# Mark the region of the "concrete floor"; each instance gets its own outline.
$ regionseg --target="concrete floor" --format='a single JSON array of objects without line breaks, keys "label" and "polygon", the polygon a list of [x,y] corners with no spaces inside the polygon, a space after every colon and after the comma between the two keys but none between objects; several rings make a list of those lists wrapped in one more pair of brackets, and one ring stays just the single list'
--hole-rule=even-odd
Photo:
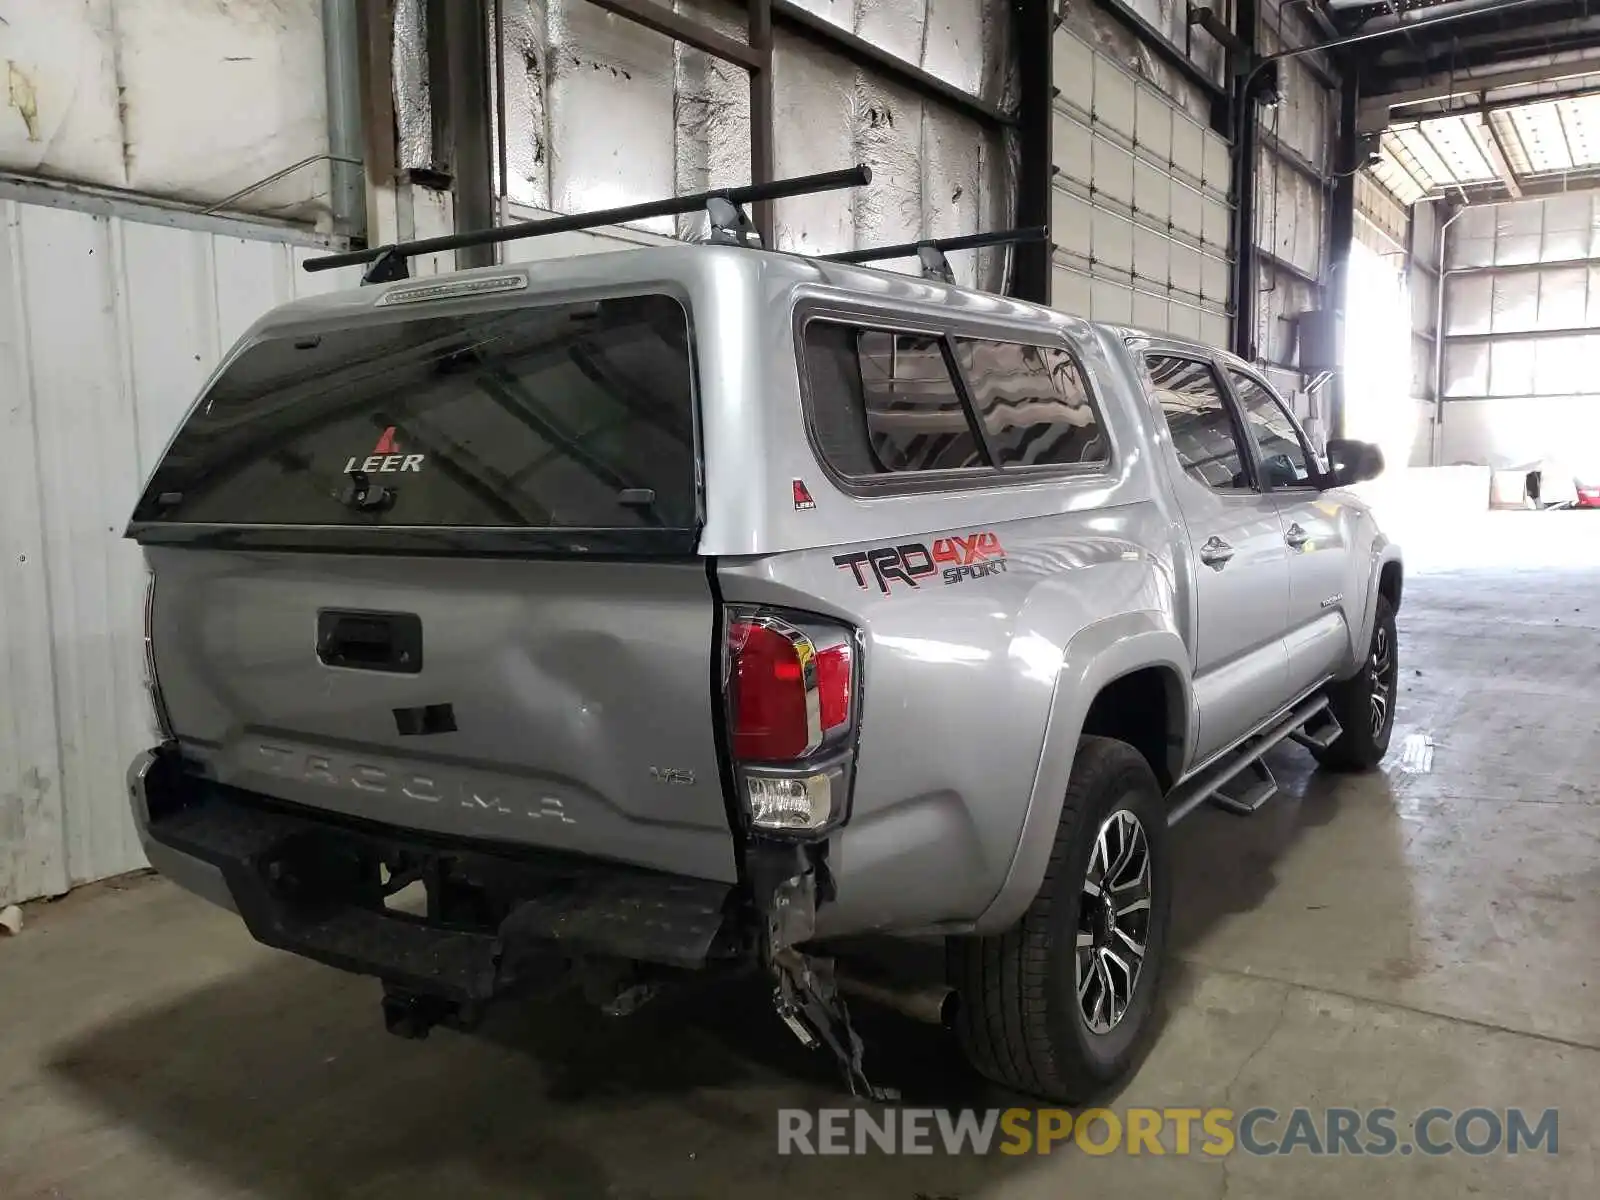
[{"label": "concrete floor", "polygon": [[[103,885],[30,909],[23,935],[0,943],[0,1197],[92,1199],[238,1197],[673,1197],[738,1195],[926,1200],[1084,1195],[1191,1197],[1499,1196],[1592,1197],[1600,1191],[1595,1134],[1600,1088],[1600,743],[1594,736],[1600,645],[1600,514],[1512,514],[1476,524],[1453,543],[1412,541],[1413,576],[1400,622],[1405,690],[1388,770],[1362,779],[1316,776],[1297,748],[1274,755],[1288,794],[1250,820],[1205,810],[1181,828],[1175,950],[1163,1036],[1115,1106],[1390,1106],[1404,1117],[1430,1106],[1560,1108],[1559,1155],[1333,1158],[1094,1157],[1068,1147],[1046,1158],[778,1158],[775,1109],[845,1104],[826,1062],[802,1052],[771,1019],[760,993],[720,992],[609,1024],[573,1005],[548,1003],[501,1014],[483,1035],[404,1043],[381,1032],[374,986],[253,945],[235,920],[150,877]],[[874,1021],[877,1070],[920,1104],[1005,1104],[968,1075],[940,1032]]]}]

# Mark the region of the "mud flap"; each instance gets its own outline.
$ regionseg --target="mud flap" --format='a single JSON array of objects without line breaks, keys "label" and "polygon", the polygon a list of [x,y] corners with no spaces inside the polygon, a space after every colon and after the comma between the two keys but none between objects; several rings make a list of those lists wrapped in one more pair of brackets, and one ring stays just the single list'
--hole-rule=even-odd
[{"label": "mud flap", "polygon": [[[778,1016],[804,1046],[814,1049],[825,1046],[833,1055],[853,1096],[880,1102],[898,1100],[898,1091],[873,1085],[862,1068],[864,1045],[851,1024],[847,1004],[836,988],[831,959],[803,954],[796,947],[814,936],[819,866],[805,850],[788,846],[789,854],[752,856],[751,867],[765,866],[769,871],[751,870],[757,897],[763,897],[763,956],[774,976],[773,1002]],[[795,874],[774,877],[773,868],[794,870]]]}]

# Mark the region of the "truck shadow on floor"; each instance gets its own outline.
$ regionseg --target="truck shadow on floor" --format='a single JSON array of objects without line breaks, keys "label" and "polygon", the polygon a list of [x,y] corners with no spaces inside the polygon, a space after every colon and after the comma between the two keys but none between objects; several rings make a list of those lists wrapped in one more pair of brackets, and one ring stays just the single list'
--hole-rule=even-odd
[{"label": "truck shadow on floor", "polygon": [[1383,894],[1392,901],[1380,913],[1384,928],[1368,932],[1386,937],[1400,949],[1414,923],[1407,879],[1407,825],[1394,781],[1383,770],[1355,775],[1324,771],[1296,747],[1274,749],[1266,759],[1280,783],[1281,793],[1255,814],[1243,816],[1205,808],[1174,829],[1174,897],[1165,1006],[1170,1013],[1188,1004],[1197,974],[1208,966],[1288,978],[1362,969],[1357,954],[1321,963],[1316,948],[1329,929],[1312,916],[1320,910],[1348,911],[1352,898],[1345,888],[1389,887]]},{"label": "truck shadow on floor", "polygon": [[[778,1109],[849,1106],[829,1059],[800,1047],[780,1025],[759,982],[730,981],[654,1003],[628,1019],[606,1019],[572,995],[505,1005],[471,1036],[440,1029],[422,1043],[395,1039],[382,1030],[376,985],[274,953],[241,971],[52,1049],[46,1070],[116,1127],[160,1146],[162,1155],[229,1182],[216,1190],[285,1197],[379,1195],[398,1197],[726,1195],[748,1187],[765,1194],[814,1194],[820,1176],[840,1195],[967,1196],[1003,1175],[1014,1160],[989,1158],[790,1158],[777,1155]],[[894,1016],[866,1013],[858,1022],[872,1046],[874,1071],[905,1089],[907,1104],[956,1106],[994,1103],[961,1064],[948,1034]]]},{"label": "truck shadow on floor", "polygon": [[1169,950],[1181,956],[1228,916],[1260,908],[1280,883],[1278,868],[1295,844],[1335,821],[1356,777],[1320,771],[1299,748],[1283,747],[1269,753],[1265,759],[1280,782],[1280,794],[1255,813],[1246,817],[1205,806],[1171,831],[1174,867],[1174,904]]},{"label": "truck shadow on floor", "polygon": [[[778,1109],[850,1106],[830,1058],[801,1047],[778,1023],[760,979],[725,981],[662,997],[627,1019],[607,1019],[571,993],[503,1005],[471,1036],[440,1030],[424,1042],[404,1042],[383,1032],[376,984],[282,955],[258,950],[234,973],[118,1019],[49,1052],[47,1070],[111,1122],[161,1146],[163,1155],[257,1195],[422,1197],[727,1195],[746,1188],[774,1196],[968,1197],[991,1189],[1022,1164],[1006,1156],[783,1158],[777,1152]],[[1278,886],[1277,868],[1302,836],[1332,821],[1350,797],[1345,779],[1295,770],[1285,761],[1286,796],[1247,821],[1209,812],[1177,830],[1173,954],[1161,1021],[1185,1005],[1196,969],[1181,958],[1219,922],[1262,905]],[[926,1107],[1003,1107],[1030,1102],[984,1084],[964,1065],[950,1033],[857,1003],[853,1008],[873,1078],[902,1090],[904,1104]],[[1360,787],[1383,789],[1382,776]]]}]

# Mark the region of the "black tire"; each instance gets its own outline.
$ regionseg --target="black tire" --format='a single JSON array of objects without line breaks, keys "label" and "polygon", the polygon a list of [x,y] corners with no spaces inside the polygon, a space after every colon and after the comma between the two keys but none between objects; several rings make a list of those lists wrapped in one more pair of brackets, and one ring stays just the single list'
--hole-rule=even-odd
[{"label": "black tire", "polygon": [[[1328,686],[1329,709],[1342,727],[1341,735],[1325,749],[1313,752],[1320,765],[1333,770],[1364,771],[1376,768],[1388,751],[1392,734],[1399,668],[1398,648],[1394,610],[1385,596],[1377,596],[1373,635],[1362,668],[1355,676]],[[1381,703],[1381,716],[1376,706]]]},{"label": "black tire", "polygon": [[[1148,1043],[1168,929],[1170,897],[1166,810],[1158,783],[1146,760],[1126,743],[1098,737],[1081,738],[1041,889],[1017,924],[1003,934],[949,938],[946,945],[951,982],[959,995],[955,1029],[967,1058],[978,1072],[1003,1086],[1058,1102],[1077,1103],[1096,1096],[1124,1078],[1136,1064]],[[1084,953],[1094,962],[1099,948],[1081,952],[1076,944],[1081,923],[1097,939],[1104,936],[1131,962],[1131,956],[1103,926],[1103,914],[1083,904],[1098,834],[1124,810],[1136,820],[1146,840],[1149,905],[1142,928],[1145,951],[1122,1016],[1105,1032],[1095,1032],[1080,1005],[1077,984]],[[1095,975],[1089,986],[1091,1002],[1102,977]],[[1126,818],[1117,818],[1113,830],[1126,830]]]}]

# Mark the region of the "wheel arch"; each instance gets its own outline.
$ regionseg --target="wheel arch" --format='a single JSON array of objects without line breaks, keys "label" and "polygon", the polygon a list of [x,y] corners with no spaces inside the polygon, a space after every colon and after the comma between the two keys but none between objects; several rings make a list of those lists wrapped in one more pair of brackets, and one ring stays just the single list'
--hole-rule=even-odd
[{"label": "wheel arch", "polygon": [[[1182,773],[1186,746],[1187,702],[1183,679],[1172,665],[1161,663],[1139,667],[1101,684],[1085,714],[1080,735],[1093,735],[1121,741],[1137,749],[1151,767],[1164,792],[1170,790]],[[1161,715],[1159,723],[1148,718],[1153,714]]]},{"label": "wheel arch", "polygon": [[[1058,674],[1038,767],[1013,856],[1003,884],[973,927],[980,934],[1006,928],[1028,907],[1044,878],[1079,740],[1086,733],[1125,741],[1144,756],[1165,790],[1181,775],[1196,734],[1188,649],[1164,613],[1138,612],[1118,615],[1085,628],[1067,645]],[[1138,725],[1142,704],[1158,700],[1160,734]]]},{"label": "wheel arch", "polygon": [[1400,609],[1403,591],[1403,564],[1397,556],[1382,563],[1379,573],[1378,592],[1388,600],[1393,611],[1397,613]]},{"label": "wheel arch", "polygon": [[1370,556],[1360,628],[1353,632],[1350,661],[1341,678],[1359,669],[1371,641],[1376,618],[1377,602],[1380,595],[1389,601],[1391,608],[1398,614],[1403,593],[1404,571],[1400,547],[1379,534],[1375,537]]}]

